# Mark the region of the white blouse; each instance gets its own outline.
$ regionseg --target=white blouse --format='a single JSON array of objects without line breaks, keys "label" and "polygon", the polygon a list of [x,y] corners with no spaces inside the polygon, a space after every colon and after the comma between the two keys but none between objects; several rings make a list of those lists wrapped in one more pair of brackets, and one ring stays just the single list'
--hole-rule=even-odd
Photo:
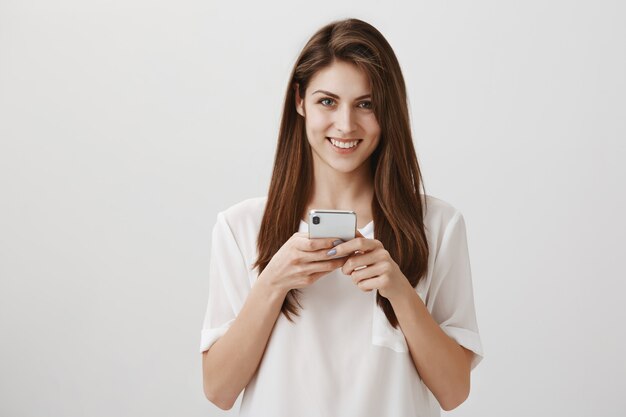
[{"label": "white blouse", "polygon": [[[338,268],[302,290],[299,298],[302,308],[292,324],[281,312],[276,322],[257,371],[245,389],[239,415],[246,417],[325,417],[330,416],[353,417],[377,417],[440,416],[440,406],[417,372],[408,349],[406,340],[400,328],[394,329],[376,302],[376,291],[363,292]],[[483,352],[476,319],[465,225],[462,214],[448,203],[426,195],[427,209],[424,221],[430,251],[427,276],[421,279],[416,290],[434,319],[446,334],[474,353],[472,369],[482,360]],[[201,352],[208,350],[229,328],[239,313],[258,275],[251,267],[257,256],[256,243],[267,198],[260,197],[243,201],[219,213],[213,230],[210,264],[208,305],[201,335]],[[373,238],[374,224],[371,222],[359,231],[367,238]],[[307,233],[308,225],[302,220],[298,231]]]}]

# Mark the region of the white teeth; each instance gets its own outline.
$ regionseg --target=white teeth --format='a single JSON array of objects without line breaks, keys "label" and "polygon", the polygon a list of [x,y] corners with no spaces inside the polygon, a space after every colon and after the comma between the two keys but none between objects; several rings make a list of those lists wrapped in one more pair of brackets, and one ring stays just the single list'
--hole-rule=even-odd
[{"label": "white teeth", "polygon": [[359,141],[357,139],[356,141],[344,142],[337,141],[332,138],[329,138],[332,144],[337,147],[345,149],[351,148],[357,145]]}]

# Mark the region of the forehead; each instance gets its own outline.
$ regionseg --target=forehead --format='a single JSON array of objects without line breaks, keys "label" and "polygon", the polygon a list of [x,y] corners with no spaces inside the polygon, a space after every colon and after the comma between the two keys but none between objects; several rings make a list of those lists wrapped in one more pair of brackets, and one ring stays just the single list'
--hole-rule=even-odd
[{"label": "forehead", "polygon": [[368,75],[354,64],[341,61],[334,61],[331,65],[320,70],[312,77],[308,87],[307,95],[311,95],[318,89],[324,90],[335,94],[344,99],[349,99],[372,93]]}]

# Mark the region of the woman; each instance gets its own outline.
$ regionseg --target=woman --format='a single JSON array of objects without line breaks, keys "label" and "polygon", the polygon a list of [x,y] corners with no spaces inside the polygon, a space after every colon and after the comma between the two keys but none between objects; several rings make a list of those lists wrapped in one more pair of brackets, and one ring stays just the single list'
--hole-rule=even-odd
[{"label": "woman", "polygon": [[[218,214],[212,238],[209,299],[202,335],[204,395],[221,409],[230,409],[245,387],[240,416],[377,416],[434,416],[458,406],[469,394],[470,372],[482,358],[482,349],[476,321],[464,221],[460,212],[444,201],[419,193],[422,181],[410,131],[405,85],[397,59],[387,41],[374,27],[354,18],[323,26],[307,43],[294,66],[286,96],[269,196],[246,200]],[[334,239],[308,239],[306,218],[309,209],[343,209],[357,212],[357,238],[344,242]]]}]

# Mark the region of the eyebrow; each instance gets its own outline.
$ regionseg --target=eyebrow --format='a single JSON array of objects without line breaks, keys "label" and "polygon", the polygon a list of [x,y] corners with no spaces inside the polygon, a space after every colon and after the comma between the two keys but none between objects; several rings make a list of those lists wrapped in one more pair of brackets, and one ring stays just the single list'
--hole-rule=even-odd
[{"label": "eyebrow", "polygon": [[[323,90],[317,90],[311,94],[321,93],[325,94],[333,98],[337,99],[341,98],[339,96],[333,93]],[[371,97],[371,94],[366,94],[356,98],[355,100],[360,100],[362,99]]]}]

